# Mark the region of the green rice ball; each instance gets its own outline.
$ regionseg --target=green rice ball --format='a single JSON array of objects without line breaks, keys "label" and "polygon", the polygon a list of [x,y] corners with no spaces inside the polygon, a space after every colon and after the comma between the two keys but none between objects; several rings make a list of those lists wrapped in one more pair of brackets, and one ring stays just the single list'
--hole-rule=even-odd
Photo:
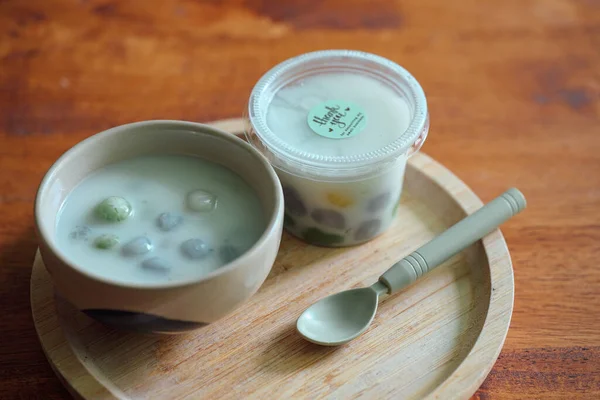
[{"label": "green rice ball", "polygon": [[99,249],[106,250],[110,249],[117,245],[119,243],[119,239],[116,235],[110,234],[104,234],[97,237],[94,242],[95,247]]},{"label": "green rice ball", "polygon": [[95,211],[96,216],[104,221],[113,222],[121,222],[127,219],[132,213],[132,205],[123,197],[112,196],[105,199],[96,206]]}]

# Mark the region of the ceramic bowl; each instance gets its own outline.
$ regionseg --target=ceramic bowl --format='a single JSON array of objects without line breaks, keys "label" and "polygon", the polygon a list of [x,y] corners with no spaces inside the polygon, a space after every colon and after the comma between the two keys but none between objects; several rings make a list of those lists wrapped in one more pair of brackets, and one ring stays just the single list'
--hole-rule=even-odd
[{"label": "ceramic bowl", "polygon": [[[35,203],[35,221],[42,259],[52,278],[57,294],[89,316],[103,323],[124,329],[152,333],[178,333],[202,327],[219,319],[235,310],[259,289],[272,268],[280,244],[283,221],[283,193],[277,176],[265,157],[244,141],[230,134],[203,124],[179,121],[146,121],[116,127],[92,136],[76,145],[60,157],[48,171],[40,184]],[[162,154],[176,154],[197,156],[224,165],[242,177],[257,192],[268,219],[266,228],[259,240],[239,258],[201,278],[183,283],[149,283],[129,284],[89,275],[78,265],[70,261],[57,245],[55,234],[56,221],[59,210],[69,192],[90,173],[108,164],[139,156]]]}]

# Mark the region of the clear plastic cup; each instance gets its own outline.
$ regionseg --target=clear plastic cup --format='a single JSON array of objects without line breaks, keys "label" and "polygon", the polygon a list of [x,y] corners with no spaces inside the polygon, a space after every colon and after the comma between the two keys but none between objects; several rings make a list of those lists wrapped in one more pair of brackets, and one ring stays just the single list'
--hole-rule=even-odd
[{"label": "clear plastic cup", "polygon": [[428,134],[429,118],[425,94],[416,79],[406,70],[392,61],[373,54],[348,50],[327,50],[300,55],[275,66],[260,79],[252,91],[249,102],[246,135],[248,140],[267,157],[276,170],[284,189],[286,214],[285,227],[288,232],[312,244],[335,247],[356,245],[370,240],[386,231],[394,219],[402,190],[405,169],[408,158],[420,148]]}]

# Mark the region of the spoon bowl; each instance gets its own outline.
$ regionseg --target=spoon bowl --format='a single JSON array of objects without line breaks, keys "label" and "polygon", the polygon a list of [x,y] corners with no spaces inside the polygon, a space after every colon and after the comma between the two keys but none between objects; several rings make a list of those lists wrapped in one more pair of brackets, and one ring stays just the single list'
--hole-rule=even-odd
[{"label": "spoon bowl", "polygon": [[335,346],[348,342],[361,334],[368,328],[376,313],[378,302],[378,293],[370,287],[365,287],[344,291],[324,298],[303,312],[297,320],[297,330],[306,340],[320,345]]}]

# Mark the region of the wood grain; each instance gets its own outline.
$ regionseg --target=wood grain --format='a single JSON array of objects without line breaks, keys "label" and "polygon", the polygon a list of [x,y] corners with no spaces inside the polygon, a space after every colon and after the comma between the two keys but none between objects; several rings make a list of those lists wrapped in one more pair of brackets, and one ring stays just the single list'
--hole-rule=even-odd
[{"label": "wood grain", "polygon": [[207,1],[5,0],[0,2],[0,289],[3,317],[0,323],[0,387],[3,398],[64,398],[66,394],[48,366],[35,335],[29,309],[28,284],[35,247],[32,226],[32,200],[43,173],[60,154],[81,139],[110,126],[142,119],[167,118],[203,121],[240,116],[253,83],[275,63],[302,52],[328,48],[353,48],[375,52],[399,62],[415,74],[427,93],[433,125],[424,150],[463,179],[486,202],[511,185],[519,186],[530,201],[528,210],[503,230],[515,264],[515,309],[503,355],[477,395],[481,398],[598,398],[600,366],[600,269],[596,268],[600,252],[600,8],[597,0],[507,0],[502,2],[421,0],[353,1],[326,0],[321,2],[240,0]]},{"label": "wood grain", "polygon": [[[481,206],[481,201],[449,171],[422,153],[411,157],[406,172],[404,193],[394,222],[389,231],[370,243],[352,248],[335,250],[310,246],[285,233],[272,271],[259,292],[232,314],[196,332],[176,337],[161,338],[116,332],[93,321],[59,298],[55,299],[52,283],[39,256],[34,261],[31,283],[31,304],[35,327],[48,360],[75,397],[89,399],[236,398],[292,398],[467,399],[478,389],[497,359],[507,333],[513,306],[514,282],[509,252],[501,233],[497,230],[437,268],[413,286],[383,301],[373,324],[367,332],[347,345],[335,348],[316,346],[304,340],[295,332],[294,321],[303,310],[319,299],[337,291],[371,284],[389,265]],[[230,126],[234,132],[242,132],[243,120],[218,124]]]}]

